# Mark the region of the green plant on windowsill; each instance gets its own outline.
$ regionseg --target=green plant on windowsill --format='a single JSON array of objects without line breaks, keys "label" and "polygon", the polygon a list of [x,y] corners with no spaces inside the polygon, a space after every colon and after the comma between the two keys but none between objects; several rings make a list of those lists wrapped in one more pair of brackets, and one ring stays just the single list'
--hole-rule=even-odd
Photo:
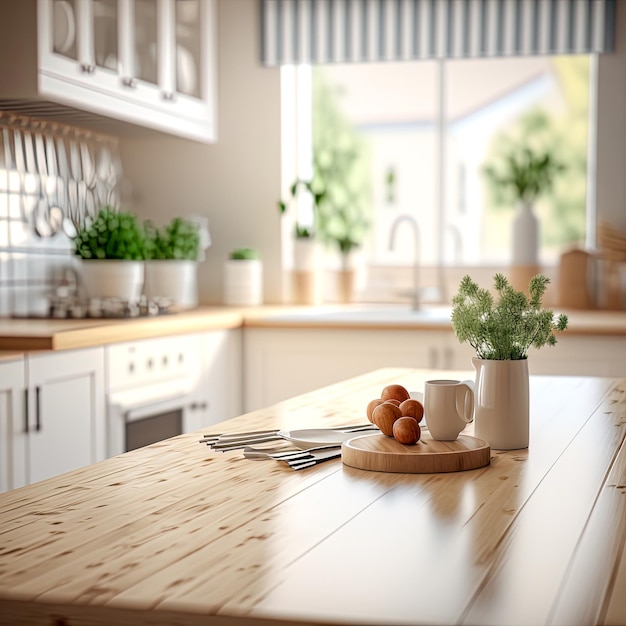
[{"label": "green plant on windowsill", "polygon": [[200,246],[200,235],[198,225],[193,222],[177,217],[164,227],[160,229],[155,227],[152,222],[147,221],[144,225],[146,244],[146,258],[157,260],[181,260],[198,261]]},{"label": "green plant on windowsill", "polygon": [[242,248],[237,248],[232,251],[228,257],[232,260],[255,260],[259,259],[259,254],[255,249],[248,247],[240,247]]},{"label": "green plant on windowsill", "polygon": [[545,345],[553,346],[557,342],[555,331],[562,332],[567,328],[568,318],[563,313],[555,319],[553,311],[542,307],[542,298],[550,281],[540,273],[532,278],[529,285],[529,296],[513,288],[503,274],[497,273],[494,278],[496,297],[487,289],[481,289],[468,275],[464,276],[459,286],[458,293],[452,298],[452,326],[459,341],[468,343],[475,349],[477,358],[493,360],[512,360],[527,359],[529,347],[541,348]]},{"label": "green plant on windowsill", "polygon": [[144,231],[139,225],[134,214],[123,211],[117,211],[111,207],[105,206],[100,209],[96,217],[87,221],[85,225],[78,229],[77,235],[74,239],[75,253],[84,260],[143,260],[146,256],[146,239]]},{"label": "green plant on windowsill", "polygon": [[[320,203],[324,200],[325,191],[318,191],[314,189],[312,180],[296,179],[289,188],[290,196],[289,200],[279,200],[278,205],[279,211],[282,215],[286,213],[289,205],[296,199],[300,188],[304,188],[312,196],[314,220],[319,209]],[[303,225],[297,222],[295,223],[294,234],[297,239],[312,239],[315,235],[313,226]]]},{"label": "green plant on windowsill", "polygon": [[497,164],[486,166],[483,171],[493,187],[494,195],[501,201],[506,194],[519,201],[531,203],[551,189],[554,180],[558,174],[565,170],[564,165],[557,161],[551,151],[539,151],[523,146],[514,146],[506,154],[502,156]]}]

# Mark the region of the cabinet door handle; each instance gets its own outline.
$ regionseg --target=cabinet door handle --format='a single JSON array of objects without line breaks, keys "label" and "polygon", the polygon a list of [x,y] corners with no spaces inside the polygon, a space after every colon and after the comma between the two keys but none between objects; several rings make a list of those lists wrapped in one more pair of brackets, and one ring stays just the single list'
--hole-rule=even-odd
[{"label": "cabinet door handle", "polygon": [[24,388],[24,398],[23,417],[24,433],[28,435],[29,429],[29,421],[28,417],[29,417],[28,413],[29,413],[28,409],[29,401],[29,392],[28,388]]},{"label": "cabinet door handle", "polygon": [[135,78],[131,77],[125,77],[121,79],[121,82],[124,87],[131,88],[133,89],[137,87],[137,82]]},{"label": "cabinet door handle", "polygon": [[162,91],[161,92],[161,97],[163,100],[172,101],[174,100],[174,93],[170,91],[164,91],[166,90]]},{"label": "cabinet door handle", "polygon": [[41,430],[40,407],[40,403],[41,389],[38,385],[35,389],[36,395],[36,415],[35,430],[39,431]]},{"label": "cabinet door handle", "polygon": [[84,73],[91,74],[95,72],[96,66],[92,64],[86,63],[81,63],[80,66],[82,72]]}]

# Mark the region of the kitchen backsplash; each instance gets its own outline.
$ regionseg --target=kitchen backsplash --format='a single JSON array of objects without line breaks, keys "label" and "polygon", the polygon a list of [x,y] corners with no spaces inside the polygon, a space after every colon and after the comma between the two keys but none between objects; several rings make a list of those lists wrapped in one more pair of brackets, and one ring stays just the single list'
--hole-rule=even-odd
[{"label": "kitchen backsplash", "polygon": [[49,297],[63,284],[72,285],[76,278],[72,238],[76,228],[105,204],[117,206],[124,195],[124,183],[117,139],[48,120],[40,120],[0,111],[0,316],[46,314]]}]

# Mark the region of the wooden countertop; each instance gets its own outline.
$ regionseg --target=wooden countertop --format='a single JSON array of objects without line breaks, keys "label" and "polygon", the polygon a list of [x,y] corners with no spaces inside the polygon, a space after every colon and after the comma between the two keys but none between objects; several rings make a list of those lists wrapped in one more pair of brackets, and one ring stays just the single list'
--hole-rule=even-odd
[{"label": "wooden countertop", "polygon": [[218,307],[204,307],[198,309],[162,316],[125,319],[96,319],[82,320],[60,319],[0,319],[0,350],[26,351],[35,350],[59,350],[83,348],[136,340],[215,329],[239,328],[242,324],[241,310]]},{"label": "wooden countertop", "polygon": [[[82,320],[26,319],[0,318],[0,351],[58,350],[83,348],[174,334],[243,327],[258,328],[404,330],[442,330],[452,332],[448,309],[440,307],[416,312],[405,306],[399,307],[376,305],[333,306],[326,305],[319,307],[272,306],[248,308],[205,307],[179,313],[151,318]],[[592,311],[565,311],[570,319],[567,335],[608,336],[626,336],[626,312]]]},{"label": "wooden countertop", "polygon": [[[198,442],[201,432],[176,437],[43,482],[0,495],[0,624],[144,625],[257,624],[468,624],[477,625],[626,624],[626,445],[626,379],[532,377],[531,382],[531,443],[527,451],[493,452],[490,465],[476,470],[447,474],[389,474],[353,469],[336,460],[296,473],[281,462],[246,460],[240,451],[217,454]],[[362,422],[365,405],[392,381],[418,391],[434,371],[390,369],[374,372],[211,427],[210,432],[323,426]]]}]

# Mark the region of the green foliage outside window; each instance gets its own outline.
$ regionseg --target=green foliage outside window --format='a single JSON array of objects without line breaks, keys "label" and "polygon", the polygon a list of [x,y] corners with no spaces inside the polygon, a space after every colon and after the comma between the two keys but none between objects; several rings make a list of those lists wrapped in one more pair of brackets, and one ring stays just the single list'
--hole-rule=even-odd
[{"label": "green foliage outside window", "polygon": [[[586,225],[586,192],[589,97],[589,57],[556,58],[552,61],[554,70],[568,108],[556,118],[542,109],[535,109],[522,116],[505,131],[494,136],[486,165],[500,174],[507,169],[507,159],[513,155],[518,162],[534,158],[531,168],[536,172],[542,168],[538,167],[547,155],[548,160],[540,175],[547,173],[552,174],[549,181],[540,181],[541,189],[535,204],[536,212],[541,222],[541,246],[551,248],[558,248],[571,243],[584,242]],[[497,177],[487,174],[488,192],[486,213],[493,215],[502,209],[515,209],[514,197],[498,182]]]},{"label": "green foliage outside window", "polygon": [[[314,221],[312,225],[296,224],[296,237],[309,237],[314,235],[327,245],[335,246],[343,256],[362,245],[370,226],[371,204],[371,187],[369,177],[369,152],[367,142],[354,129],[341,110],[339,89],[330,85],[324,78],[323,68],[316,68],[313,72],[313,138],[313,177],[309,180],[296,179],[290,189],[291,200],[304,190],[312,195],[314,211]],[[282,200],[278,203],[280,211],[284,213],[289,203]]]}]

